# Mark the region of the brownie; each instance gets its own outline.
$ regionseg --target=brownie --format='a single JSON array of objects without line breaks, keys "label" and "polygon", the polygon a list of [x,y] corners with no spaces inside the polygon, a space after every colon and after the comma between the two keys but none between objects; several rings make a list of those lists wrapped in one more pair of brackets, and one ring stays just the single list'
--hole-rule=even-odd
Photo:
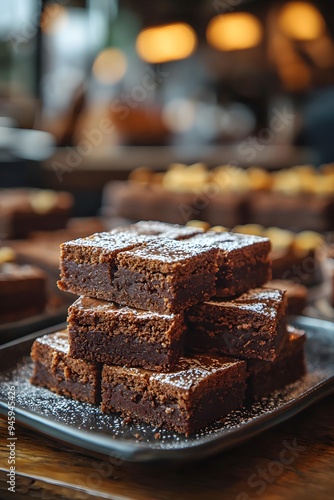
[{"label": "brownie", "polygon": [[89,403],[96,404],[100,402],[100,382],[101,370],[98,364],[70,357],[68,353],[69,348],[67,331],[63,330],[42,337],[35,340],[32,346],[31,352],[31,356],[34,362],[34,370],[31,380],[32,384],[45,387],[58,394]]},{"label": "brownie", "polygon": [[88,238],[71,241],[61,245],[61,256],[60,260],[61,278],[58,285],[61,290],[100,299],[113,301],[121,305],[163,313],[176,313],[205,300],[215,294],[215,277],[217,270],[217,252],[215,248],[204,248],[199,244],[160,238],[153,240],[151,236],[136,235],[129,233],[111,233],[98,233]]},{"label": "brownie", "polygon": [[158,185],[127,181],[110,182],[104,187],[102,203],[102,214],[107,217],[116,217],[128,219],[134,221],[155,219],[161,221],[174,224],[184,224],[191,219],[198,218],[203,211],[197,208],[197,201],[198,197],[192,193],[181,192],[177,193],[171,192],[164,189]]},{"label": "brownie", "polygon": [[94,296],[94,290],[97,298],[113,298],[105,296],[111,293],[112,289],[111,285],[116,264],[116,256],[118,252],[129,249],[147,240],[148,238],[127,234],[113,234],[110,232],[100,232],[84,238],[80,238],[66,242],[60,245],[60,280],[57,284],[62,291],[69,291],[79,295]]},{"label": "brownie", "polygon": [[118,254],[116,258],[117,264],[117,269],[114,276],[115,292],[114,300],[122,304],[138,308],[161,312],[179,312],[214,295],[216,290],[215,285],[217,268],[217,252],[215,248],[205,248],[187,240],[186,242],[160,239],[156,241],[151,241],[144,245]]},{"label": "brownie", "polygon": [[250,289],[258,287],[271,278],[271,263],[269,259],[269,253],[271,248],[270,239],[261,237],[236,233],[209,231],[205,233],[196,235],[188,241],[195,242],[209,248],[212,247],[218,249],[218,269],[216,287],[216,296],[220,298],[235,296],[240,294]]},{"label": "brownie", "polygon": [[264,192],[252,194],[250,198],[250,218],[253,223],[261,224],[266,227],[275,226],[290,229],[296,232],[306,230],[321,231],[331,231],[334,227],[334,200],[333,195],[329,195],[317,196],[313,194],[301,193],[290,195],[279,192]]},{"label": "brownie", "polygon": [[189,328],[186,337],[186,345],[188,349],[203,352],[214,352],[244,358],[251,358],[269,360],[275,360],[281,348],[286,329],[286,302],[285,291],[271,289],[260,288],[249,291],[232,300],[226,301],[208,301],[191,308],[187,313],[188,324]]},{"label": "brownie", "polygon": [[70,356],[88,361],[111,364],[142,367],[152,370],[171,370],[183,353],[185,326],[183,314],[176,315],[172,314],[169,315],[118,306],[114,303],[80,296],[69,309],[68,324]]},{"label": "brownie", "polygon": [[58,192],[50,190],[45,190],[29,188],[22,188],[20,189],[6,189],[0,190],[0,236],[9,239],[24,238],[30,233],[34,231],[50,231],[64,228],[70,216],[73,205],[73,198],[71,194],[66,192]]},{"label": "brownie", "polygon": [[20,265],[16,263],[8,262],[0,263],[0,323],[15,321],[39,314],[43,312],[46,306],[47,300],[47,278],[44,272],[36,266],[26,265]]},{"label": "brownie", "polygon": [[307,304],[308,298],[308,289],[303,285],[286,280],[271,280],[263,286],[267,288],[286,290],[287,304],[287,313],[291,315],[301,315]]},{"label": "brownie", "polygon": [[306,368],[304,350],[304,344],[306,339],[305,332],[288,325],[287,327],[286,340],[280,353],[275,361],[249,360],[247,364],[249,374],[247,392],[247,398],[249,401],[261,399],[276,390],[282,389],[285,386],[301,378],[306,372]]},{"label": "brownie", "polygon": [[221,225],[231,228],[239,224],[245,223],[247,221],[248,201],[248,193],[230,192],[226,191],[224,192],[220,192],[215,195],[208,198],[207,206],[201,218],[204,220],[209,222],[212,226]]},{"label": "brownie", "polygon": [[102,373],[102,402],[101,409],[105,412],[120,412],[123,416],[141,420],[152,425],[166,428],[187,435],[191,434],[225,416],[231,411],[240,407],[244,402],[246,371],[246,362],[230,358],[216,357],[205,355],[194,355],[188,358],[181,358],[173,371],[165,373],[150,371],[138,368],[133,368],[104,365]]}]

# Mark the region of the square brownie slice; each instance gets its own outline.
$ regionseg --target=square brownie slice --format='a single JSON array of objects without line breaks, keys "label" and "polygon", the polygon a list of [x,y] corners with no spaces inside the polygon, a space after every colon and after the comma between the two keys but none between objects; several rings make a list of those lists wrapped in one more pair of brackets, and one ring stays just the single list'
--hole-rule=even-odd
[{"label": "square brownie slice", "polygon": [[248,380],[247,395],[248,401],[258,400],[268,395],[274,391],[284,388],[284,386],[296,381],[306,374],[306,369],[304,347],[306,337],[305,332],[288,324],[284,345],[277,359],[272,362],[260,360],[248,360],[247,364],[249,376]]},{"label": "square brownie slice", "polygon": [[125,233],[115,234],[108,232],[97,233],[85,238],[80,238],[66,242],[60,245],[60,279],[57,284],[60,289],[64,291],[68,291],[80,295],[85,295],[105,299],[111,299],[113,289],[112,284],[116,261],[116,255],[120,252],[143,244],[148,238],[144,236],[140,236]]},{"label": "square brownie slice", "polygon": [[183,353],[185,326],[183,314],[175,315],[162,314],[126,307],[119,307],[115,303],[84,297],[79,297],[68,310],[69,353],[72,357],[94,362],[100,362],[111,364],[142,367],[152,370],[171,370]]},{"label": "square brownie slice", "polygon": [[282,346],[286,329],[286,297],[284,291],[271,289],[258,288],[250,291],[232,300],[218,301],[209,301],[191,308],[187,314],[189,328],[186,337],[186,346],[190,349],[202,352],[210,351],[243,358],[251,358],[269,360],[275,360]]},{"label": "square brownie slice", "polygon": [[100,299],[112,301],[122,305],[164,313],[177,313],[214,295],[217,267],[216,248],[205,248],[195,242],[187,242],[123,232],[121,233],[98,233],[88,238],[71,241],[61,245],[61,256],[60,260],[61,278],[58,285],[61,290]]},{"label": "square brownie slice", "polygon": [[246,373],[246,363],[240,360],[204,355],[195,355],[188,358],[181,358],[172,372],[166,373],[148,371],[143,369],[112,366],[104,365],[102,373],[102,402],[101,409],[105,412],[120,412],[123,416],[141,420],[152,425],[166,428],[187,435],[191,434],[225,416],[231,411],[242,406],[244,400]]},{"label": "square brownie slice", "polygon": [[34,362],[34,370],[31,380],[32,384],[45,387],[58,394],[89,403],[96,404],[100,402],[100,380],[101,370],[99,365],[81,360],[71,358],[68,353],[69,348],[67,331],[63,330],[42,337],[35,340],[32,346],[31,352],[31,356]]},{"label": "square brownie slice", "polygon": [[196,235],[189,240],[202,245],[208,248],[213,247],[218,249],[218,268],[216,287],[216,296],[220,298],[236,296],[250,289],[258,287],[265,283],[271,276],[271,263],[269,259],[269,253],[271,248],[270,239],[251,235],[226,232],[217,233],[213,231],[209,231],[205,233]]},{"label": "square brownie slice", "polygon": [[216,274],[218,270],[217,263],[217,250],[213,248],[206,248],[191,241],[178,241],[161,238],[153,241],[148,241],[145,245],[121,252],[116,257],[116,268],[113,281],[114,289],[113,296],[109,298],[123,305],[164,313],[178,313],[193,305],[208,299],[215,294],[215,289]]}]

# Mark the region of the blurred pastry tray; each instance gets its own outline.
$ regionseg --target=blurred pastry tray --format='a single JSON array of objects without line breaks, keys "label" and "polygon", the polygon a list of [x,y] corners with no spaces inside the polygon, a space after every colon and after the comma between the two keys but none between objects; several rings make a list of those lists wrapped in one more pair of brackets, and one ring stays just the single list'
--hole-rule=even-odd
[{"label": "blurred pastry tray", "polygon": [[58,308],[54,308],[50,310],[46,309],[46,311],[41,314],[22,319],[18,321],[11,322],[0,324],[0,344],[3,344],[26,335],[62,322],[66,320],[68,304],[63,303]]}]

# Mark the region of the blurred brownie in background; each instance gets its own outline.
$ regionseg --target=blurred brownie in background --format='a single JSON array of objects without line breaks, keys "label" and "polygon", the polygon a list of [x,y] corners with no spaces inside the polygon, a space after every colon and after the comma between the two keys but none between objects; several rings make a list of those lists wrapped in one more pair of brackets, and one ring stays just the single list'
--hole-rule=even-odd
[{"label": "blurred brownie in background", "polygon": [[287,306],[287,313],[291,315],[301,315],[306,307],[308,299],[308,289],[303,285],[286,280],[272,280],[264,285],[264,287],[273,289],[286,290]]},{"label": "blurred brownie in background", "polygon": [[30,233],[34,231],[51,231],[64,228],[70,216],[74,201],[72,195],[67,192],[59,192],[47,190],[28,188],[23,189],[8,189],[0,190],[0,234],[2,239],[10,239],[25,238]]},{"label": "blurred brownie in background", "polygon": [[46,307],[47,301],[47,277],[43,271],[36,266],[26,265],[20,265],[13,262],[4,262],[0,264],[0,323],[5,323],[22,319],[42,313]]}]

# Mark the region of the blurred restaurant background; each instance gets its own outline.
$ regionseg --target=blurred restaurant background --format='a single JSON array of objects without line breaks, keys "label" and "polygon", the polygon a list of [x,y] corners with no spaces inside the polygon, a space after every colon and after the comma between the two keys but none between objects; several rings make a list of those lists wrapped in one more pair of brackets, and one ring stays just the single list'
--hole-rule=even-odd
[{"label": "blurred restaurant background", "polygon": [[[52,264],[44,262],[44,268],[53,269],[52,280],[56,281],[59,242],[141,219],[153,219],[183,224],[195,219],[214,226],[270,236],[277,254],[277,278],[287,277],[307,283],[319,283],[319,270],[314,260],[318,247],[332,249],[332,232],[334,228],[334,28],[334,9],[330,1],[244,0],[141,0],[0,0],[0,188],[0,222],[1,244],[13,249],[19,262],[36,262],[53,257]],[[290,271],[294,264],[291,255],[302,263],[302,271]],[[36,248],[27,250],[27,239],[39,242]],[[49,250],[41,257],[41,247]],[[312,264],[304,264],[310,254]],[[282,263],[288,252],[290,261]],[[50,211],[52,216],[43,218]]]}]

